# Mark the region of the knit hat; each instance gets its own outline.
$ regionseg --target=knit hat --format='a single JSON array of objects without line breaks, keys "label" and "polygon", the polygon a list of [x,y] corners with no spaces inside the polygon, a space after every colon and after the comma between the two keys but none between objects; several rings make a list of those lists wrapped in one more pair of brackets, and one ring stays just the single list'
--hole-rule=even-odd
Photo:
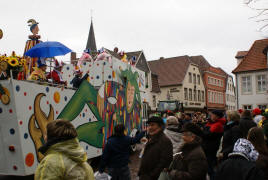
[{"label": "knit hat", "polygon": [[219,110],[215,110],[210,113],[214,114],[220,118],[222,118],[224,114],[223,113],[223,112]]},{"label": "knit hat", "polygon": [[197,125],[193,123],[187,123],[183,126],[182,131],[183,132],[190,132],[200,137],[202,137],[202,133],[203,135],[201,128]]},{"label": "knit hat", "polygon": [[162,118],[161,117],[153,116],[151,117],[150,117],[148,121],[146,123],[148,124],[152,122],[157,123],[161,125],[164,125],[164,122]]},{"label": "knit hat", "polygon": [[254,110],[253,108],[253,114],[256,115],[260,115],[261,114],[261,110],[259,108],[255,108]]}]

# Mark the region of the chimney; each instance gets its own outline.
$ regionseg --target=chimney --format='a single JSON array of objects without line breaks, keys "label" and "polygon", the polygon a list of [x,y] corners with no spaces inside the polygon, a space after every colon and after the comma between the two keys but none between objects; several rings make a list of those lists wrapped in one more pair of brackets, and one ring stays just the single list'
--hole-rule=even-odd
[{"label": "chimney", "polygon": [[71,54],[70,58],[71,64],[75,64],[76,60],[76,52],[71,52]]},{"label": "chimney", "polygon": [[164,57],[160,57],[159,60],[164,60]]},{"label": "chimney", "polygon": [[237,60],[237,67],[239,65],[247,54],[248,51],[238,51],[236,56],[235,57]]}]

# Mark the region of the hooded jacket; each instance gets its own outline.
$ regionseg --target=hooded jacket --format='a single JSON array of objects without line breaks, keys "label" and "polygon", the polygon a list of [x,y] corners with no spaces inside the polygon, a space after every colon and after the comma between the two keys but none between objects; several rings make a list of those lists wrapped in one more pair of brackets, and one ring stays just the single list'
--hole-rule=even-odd
[{"label": "hooded jacket", "polygon": [[233,152],[229,154],[229,155],[228,159],[221,164],[218,169],[216,173],[215,178],[217,180],[225,180],[229,179],[236,180],[262,180],[264,179],[264,175],[262,171],[258,168],[257,169],[255,161],[258,159],[259,153],[255,150],[253,145],[248,140],[240,138],[241,139],[238,139],[234,146]]},{"label": "hooded jacket", "polygon": [[75,179],[84,180],[93,180],[94,178],[93,171],[87,162],[87,158],[86,154],[83,149],[80,145],[78,139],[74,138],[76,139],[72,139],[60,142],[50,146],[46,152],[45,151],[45,156],[38,166],[35,173],[35,180],[71,180]]}]

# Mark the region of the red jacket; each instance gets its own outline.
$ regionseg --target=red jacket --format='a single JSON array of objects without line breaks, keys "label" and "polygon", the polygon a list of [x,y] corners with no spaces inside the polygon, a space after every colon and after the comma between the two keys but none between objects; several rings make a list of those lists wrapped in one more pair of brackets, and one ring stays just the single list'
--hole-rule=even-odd
[{"label": "red jacket", "polygon": [[62,80],[61,75],[58,74],[62,72],[56,72],[58,71],[54,70],[52,72],[47,75],[47,79],[52,79],[54,83],[61,84],[65,84],[65,81]]},{"label": "red jacket", "polygon": [[209,122],[205,125],[208,127],[210,127],[210,132],[215,133],[223,133],[224,131],[224,126],[226,122],[226,119],[223,117],[218,119],[214,122]]}]

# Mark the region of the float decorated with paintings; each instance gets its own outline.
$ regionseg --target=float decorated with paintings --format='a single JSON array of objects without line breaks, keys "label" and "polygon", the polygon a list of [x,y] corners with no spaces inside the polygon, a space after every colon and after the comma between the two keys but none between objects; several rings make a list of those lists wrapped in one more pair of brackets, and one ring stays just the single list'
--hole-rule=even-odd
[{"label": "float decorated with paintings", "polygon": [[[104,144],[108,137],[112,135],[113,128],[117,123],[121,123],[125,124],[128,135],[133,131],[141,129],[143,120],[145,118],[144,109],[147,96],[145,92],[145,73],[137,69],[129,63],[125,62],[120,59],[120,54],[116,57],[103,48],[97,52],[91,53],[85,52],[77,62],[71,63],[62,63],[57,60],[55,56],[64,55],[70,52],[70,49],[58,42],[39,42],[30,48],[28,48],[30,41],[39,41],[39,36],[34,34],[35,37],[27,41],[24,54],[20,57],[13,52],[10,56],[2,55],[0,61],[0,72],[2,76],[0,83],[0,146],[1,150],[0,157],[0,161],[5,163],[0,163],[0,174],[13,175],[28,175],[33,174],[38,164],[44,156],[38,150],[45,142],[44,137],[46,133],[46,125],[51,121],[58,119],[63,119],[71,121],[77,130],[80,143],[87,153],[88,158],[96,157],[101,155]],[[36,20],[31,20],[31,31],[37,30],[38,26]],[[43,49],[52,48],[49,52]]]}]

